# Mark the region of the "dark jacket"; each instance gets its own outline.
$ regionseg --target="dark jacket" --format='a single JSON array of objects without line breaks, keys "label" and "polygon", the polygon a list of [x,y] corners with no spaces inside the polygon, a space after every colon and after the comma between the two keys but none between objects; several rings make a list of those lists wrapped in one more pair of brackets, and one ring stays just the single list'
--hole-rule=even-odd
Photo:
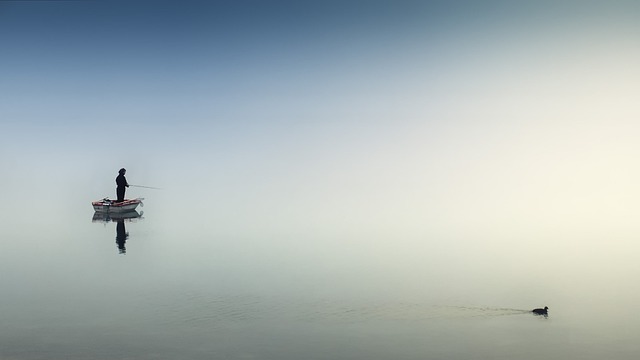
[{"label": "dark jacket", "polygon": [[129,186],[125,177],[123,174],[119,174],[116,179],[116,183],[118,188],[122,188],[127,187]]}]

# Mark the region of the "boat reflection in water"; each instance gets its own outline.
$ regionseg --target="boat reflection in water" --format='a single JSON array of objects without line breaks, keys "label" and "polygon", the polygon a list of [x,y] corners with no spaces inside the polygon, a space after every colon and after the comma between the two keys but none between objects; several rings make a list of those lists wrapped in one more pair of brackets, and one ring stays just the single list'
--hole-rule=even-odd
[{"label": "boat reflection in water", "polygon": [[95,212],[93,216],[92,222],[100,222],[106,224],[110,222],[116,222],[116,242],[119,254],[126,254],[126,246],[125,248],[126,241],[129,237],[129,233],[126,231],[125,222],[133,223],[143,219],[143,212],[139,213],[133,209],[132,211],[111,213],[109,212]]},{"label": "boat reflection in water", "polygon": [[134,210],[124,212],[95,212],[91,221],[95,223],[99,222],[104,223],[123,221],[130,222],[134,222],[144,219],[142,216],[144,212],[139,213]]}]

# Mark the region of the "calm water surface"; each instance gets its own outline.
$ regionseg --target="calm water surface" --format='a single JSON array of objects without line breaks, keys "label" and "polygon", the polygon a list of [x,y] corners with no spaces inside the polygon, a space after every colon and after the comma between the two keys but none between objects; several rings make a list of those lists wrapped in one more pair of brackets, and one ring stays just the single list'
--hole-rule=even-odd
[{"label": "calm water surface", "polygon": [[[639,353],[640,320],[633,310],[639,299],[636,280],[640,272],[636,254],[625,249],[634,239],[608,238],[604,233],[571,238],[566,234],[490,236],[460,232],[410,235],[385,231],[323,229],[321,222],[256,221],[255,215],[207,209],[207,204],[185,204],[167,192],[147,194],[141,217],[118,222],[94,216],[88,199],[72,198],[67,204],[17,207],[4,227],[0,259],[1,289],[0,359],[516,359],[636,359]],[[533,316],[528,310],[546,305],[550,307],[549,317]]]}]

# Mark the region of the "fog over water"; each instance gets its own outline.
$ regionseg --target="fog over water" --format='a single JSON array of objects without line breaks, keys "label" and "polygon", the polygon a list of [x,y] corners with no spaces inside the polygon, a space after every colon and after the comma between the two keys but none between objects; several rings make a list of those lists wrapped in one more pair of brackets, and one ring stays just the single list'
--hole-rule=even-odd
[{"label": "fog over water", "polygon": [[[633,95],[640,84],[638,6],[630,2],[541,2],[527,6],[489,0],[481,6],[474,3],[406,2],[273,4],[215,2],[165,3],[0,2],[0,42],[6,50],[0,58],[0,188],[0,247],[0,359],[637,359],[640,322],[634,311],[639,301],[638,224],[640,107]],[[135,217],[122,218],[94,214],[90,202],[115,195],[115,176],[125,166],[129,183],[162,189],[128,188],[127,198],[145,198]],[[549,316],[535,316],[530,309],[549,306]]]}]

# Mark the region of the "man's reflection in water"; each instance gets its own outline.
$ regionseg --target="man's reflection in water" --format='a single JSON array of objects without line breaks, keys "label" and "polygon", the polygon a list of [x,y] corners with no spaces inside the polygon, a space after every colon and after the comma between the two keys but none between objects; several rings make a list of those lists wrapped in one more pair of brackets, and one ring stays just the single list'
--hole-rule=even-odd
[{"label": "man's reflection in water", "polygon": [[116,231],[116,243],[120,254],[126,254],[126,250],[125,245],[127,239],[129,235],[126,231],[125,226],[124,220],[119,220],[118,222],[117,220]]}]

